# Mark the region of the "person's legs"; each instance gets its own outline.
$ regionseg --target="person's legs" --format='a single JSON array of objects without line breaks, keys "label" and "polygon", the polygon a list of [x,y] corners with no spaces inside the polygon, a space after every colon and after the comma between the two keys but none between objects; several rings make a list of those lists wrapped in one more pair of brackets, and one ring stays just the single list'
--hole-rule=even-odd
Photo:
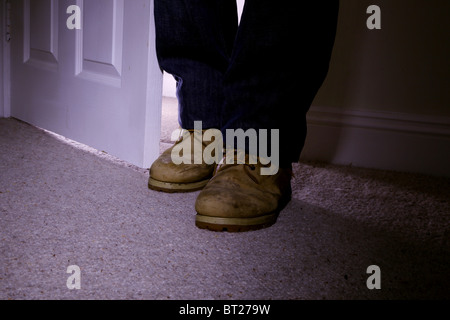
[{"label": "person's legs", "polygon": [[[279,129],[279,151],[280,169],[272,175],[265,175],[263,164],[250,165],[249,163],[220,165],[214,176],[197,197],[196,206],[196,223],[198,227],[218,231],[245,231],[267,227],[275,223],[279,212],[290,199],[292,163],[298,162],[306,137],[306,114],[312,102],[327,74],[336,30],[338,7],[338,0],[317,0],[305,2],[276,2],[269,0],[246,0],[245,6],[230,62],[224,81],[223,132],[229,129],[268,129]],[[226,141],[227,145],[234,142]]]},{"label": "person's legs", "polygon": [[187,129],[194,129],[194,121],[203,121],[203,128],[220,128],[222,124],[223,88],[223,77],[228,67],[238,25],[236,1],[232,0],[155,0],[156,45],[158,60],[161,68],[174,76],[177,81],[177,95],[179,103],[179,121],[182,128]]},{"label": "person's legs", "polygon": [[[291,163],[298,161],[306,136],[306,114],[327,73],[336,29],[338,0],[316,0],[309,3],[275,3],[269,0],[246,0],[243,16],[237,33],[236,5],[235,0],[155,0],[155,9],[158,60],[163,70],[174,75],[178,81],[178,95],[180,110],[180,123],[184,129],[192,129],[195,121],[203,121],[203,128],[220,128],[226,138],[226,129],[280,129],[280,170],[272,175],[263,174],[264,164],[221,164],[198,197],[196,203],[196,226],[213,230],[224,230],[245,231],[269,226],[275,222],[279,211],[290,197]],[[166,169],[174,173],[173,177],[186,172],[198,171],[194,165],[175,169],[167,153],[157,164],[160,181],[155,185],[168,180]],[[197,183],[191,180],[174,184],[184,191]],[[169,189],[174,190],[172,184]],[[154,174],[151,168],[150,175]]]},{"label": "person's legs", "polygon": [[303,3],[281,3],[277,5],[270,0],[246,0],[241,23],[238,30],[236,0],[155,0],[156,43],[158,59],[162,69],[171,74],[177,79],[177,95],[179,103],[179,122],[183,129],[194,129],[194,121],[202,121],[203,128],[219,128],[226,138],[226,129],[280,129],[280,154],[281,164],[288,165],[299,160],[306,136],[306,114],[327,73],[335,35],[339,0],[320,0]]},{"label": "person's legs", "polygon": [[286,1],[276,3],[271,0],[246,0],[242,18],[233,50],[229,67],[224,80],[225,100],[223,110],[224,124],[221,130],[232,129],[280,129],[280,159],[283,166],[299,160],[306,136],[306,114],[312,102],[327,74],[336,31],[339,0],[319,0],[298,2]]}]

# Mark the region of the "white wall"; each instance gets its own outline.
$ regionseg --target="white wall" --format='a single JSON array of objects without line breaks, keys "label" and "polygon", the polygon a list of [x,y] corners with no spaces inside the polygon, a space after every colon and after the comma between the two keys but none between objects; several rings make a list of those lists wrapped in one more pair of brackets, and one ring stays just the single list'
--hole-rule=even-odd
[{"label": "white wall", "polygon": [[[450,176],[450,90],[450,52],[448,15],[450,4],[449,0],[342,0],[337,37],[329,75],[313,104],[309,117],[309,135],[302,159],[327,161],[328,162],[402,171],[409,171]],[[373,4],[380,6],[382,13],[382,30],[370,30],[366,29],[367,7]]]},{"label": "white wall", "polygon": [[[314,104],[338,107],[344,109],[396,112],[421,115],[450,116],[450,93],[447,89],[450,85],[450,70],[449,57],[450,53],[448,13],[450,12],[450,0],[342,0],[339,25],[335,48],[329,76]],[[381,7],[382,30],[368,30],[366,26],[366,8],[373,3]]]},{"label": "white wall", "polygon": [[238,12],[239,22],[240,20],[242,15],[243,9],[245,2],[245,0],[237,0]]},{"label": "white wall", "polygon": [[168,74],[164,72],[163,77],[163,96],[166,97],[176,98],[176,82],[172,75]]}]

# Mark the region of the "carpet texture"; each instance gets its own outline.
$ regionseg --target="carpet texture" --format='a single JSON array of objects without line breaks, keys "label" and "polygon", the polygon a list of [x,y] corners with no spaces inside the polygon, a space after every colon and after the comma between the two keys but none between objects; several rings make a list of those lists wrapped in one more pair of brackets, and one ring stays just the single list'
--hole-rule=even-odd
[{"label": "carpet texture", "polygon": [[[450,247],[450,179],[444,178],[302,162],[294,166],[293,199],[280,215],[277,223],[271,228],[242,234],[216,233],[198,229],[194,225],[196,192],[187,194],[164,194],[147,189],[148,170],[137,168],[107,155],[13,119],[0,119],[0,299],[231,299],[449,299]],[[381,269],[381,289],[369,290],[366,284],[367,268],[376,264]],[[81,268],[81,290],[69,290],[66,284],[69,275],[66,271],[71,264]]]}]

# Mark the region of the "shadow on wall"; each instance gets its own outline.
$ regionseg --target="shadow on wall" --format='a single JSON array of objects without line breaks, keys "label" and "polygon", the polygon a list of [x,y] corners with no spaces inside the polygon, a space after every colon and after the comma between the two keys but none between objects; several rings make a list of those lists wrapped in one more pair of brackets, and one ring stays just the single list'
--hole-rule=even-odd
[{"label": "shadow on wall", "polygon": [[[450,45],[448,41],[449,27],[447,14],[450,10],[450,2],[445,0],[402,0],[390,1],[346,0],[341,2],[337,36],[329,73],[311,108],[309,143],[305,147],[304,158],[329,162],[350,162],[351,156],[343,156],[343,149],[358,158],[362,152],[355,150],[361,146],[355,145],[353,148],[347,144],[354,138],[354,131],[348,127],[358,127],[363,130],[370,129],[374,140],[366,143],[375,145],[380,163],[387,163],[391,161],[383,148],[383,139],[395,132],[403,134],[411,134],[403,129],[413,121],[419,126],[428,128],[424,131],[416,130],[415,135],[433,131],[448,140],[450,121],[450,94],[448,90],[450,86],[450,65],[448,59],[450,55]],[[366,25],[369,15],[365,12],[370,5],[378,5],[381,9],[381,30],[369,30]],[[409,156],[421,150],[412,150],[415,137],[411,137],[411,150],[405,151]],[[390,120],[397,120],[401,127],[390,126]],[[352,117],[357,115],[357,122],[348,119],[349,112]],[[375,122],[381,124],[373,131]],[[379,132],[383,138],[374,138]],[[396,152],[403,147],[398,145]],[[374,161],[373,167],[378,167]],[[393,141],[391,147],[395,149]]]},{"label": "shadow on wall", "polygon": [[[356,80],[361,78],[363,70],[360,66],[365,64],[367,57],[364,51],[364,45],[367,40],[367,33],[366,20],[368,16],[366,13],[365,1],[341,1],[336,38],[328,76],[318,93],[313,103],[312,111],[309,114],[313,112],[315,106],[323,106],[343,109],[347,106],[352,106],[355,95],[360,91],[357,86],[362,85]],[[322,119],[318,124],[308,116],[308,137],[302,157],[311,160],[319,160],[328,162],[332,162],[339,150],[340,144],[343,115],[339,113],[335,113],[333,119]],[[323,125],[331,127],[333,134],[328,134],[321,139],[319,143],[310,143],[316,136],[320,136],[322,132],[316,132],[314,125]],[[379,30],[370,32],[381,32]]]},{"label": "shadow on wall", "polygon": [[[448,91],[450,67],[448,59],[450,52],[450,44],[447,40],[450,29],[447,16],[450,11],[450,2],[445,0],[401,0],[391,1],[347,0],[341,2],[341,7],[338,31],[329,76],[314,104],[324,106],[330,106],[351,109],[408,113],[427,115],[449,116],[450,95]],[[369,16],[366,11],[371,4],[377,4],[381,9],[382,30],[367,30],[366,21]]]}]

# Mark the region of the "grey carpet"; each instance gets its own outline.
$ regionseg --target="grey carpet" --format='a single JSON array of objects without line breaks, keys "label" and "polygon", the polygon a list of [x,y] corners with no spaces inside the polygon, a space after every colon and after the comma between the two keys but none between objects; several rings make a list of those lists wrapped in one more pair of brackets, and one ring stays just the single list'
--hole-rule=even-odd
[{"label": "grey carpet", "polygon": [[[277,223],[272,228],[241,234],[215,233],[197,229],[194,225],[194,202],[198,192],[187,194],[165,194],[147,190],[148,171],[139,169],[96,151],[78,148],[76,143],[62,140],[49,133],[13,119],[0,119],[0,299],[293,299],[426,299],[449,298],[450,179],[311,163],[302,163],[295,166],[294,198],[280,215]],[[81,269],[81,290],[69,290],[66,285],[68,265],[78,265]],[[377,264],[381,270],[381,290],[368,290],[366,268]]]}]

